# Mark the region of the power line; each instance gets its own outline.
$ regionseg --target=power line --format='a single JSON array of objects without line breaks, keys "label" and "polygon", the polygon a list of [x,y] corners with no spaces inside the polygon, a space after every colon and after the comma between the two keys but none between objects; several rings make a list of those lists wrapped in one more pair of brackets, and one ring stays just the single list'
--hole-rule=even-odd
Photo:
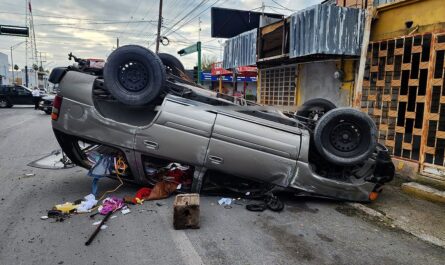
[{"label": "power line", "polygon": [[112,24],[122,24],[126,23],[128,27],[128,24],[137,23],[153,23],[157,21],[153,20],[139,20],[137,21],[118,21],[98,22],[92,22],[72,23],[48,23],[36,24],[34,25],[41,26],[61,26],[68,25],[66,26],[73,25],[77,25],[81,24],[83,25],[87,25]]}]

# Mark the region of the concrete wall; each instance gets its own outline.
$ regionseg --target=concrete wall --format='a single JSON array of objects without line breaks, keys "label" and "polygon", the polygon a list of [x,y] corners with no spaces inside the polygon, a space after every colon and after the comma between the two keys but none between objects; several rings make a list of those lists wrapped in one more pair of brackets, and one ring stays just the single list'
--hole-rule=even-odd
[{"label": "concrete wall", "polygon": [[[414,34],[420,33],[441,31],[445,30],[445,1],[441,0],[424,0],[420,1],[416,0],[408,0],[385,5],[378,8],[377,16],[372,25],[372,29],[370,39],[372,41],[380,40],[407,35],[412,32]],[[412,27],[408,29],[405,24],[406,21],[413,21]]]},{"label": "concrete wall", "polygon": [[331,101],[338,106],[349,106],[350,92],[352,90],[342,89],[342,83],[338,80],[334,78],[334,74],[338,69],[338,63],[334,61],[326,61],[324,62],[317,62],[301,64],[298,76],[300,78],[298,91],[299,91],[298,102],[301,104],[310,99],[315,98],[324,98]]}]

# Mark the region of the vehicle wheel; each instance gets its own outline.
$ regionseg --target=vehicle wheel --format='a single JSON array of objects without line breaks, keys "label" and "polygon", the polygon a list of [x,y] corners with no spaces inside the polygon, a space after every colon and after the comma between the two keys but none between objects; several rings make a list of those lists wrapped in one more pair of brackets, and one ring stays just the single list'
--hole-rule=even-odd
[{"label": "vehicle wheel", "polygon": [[328,161],[340,165],[353,165],[361,162],[369,158],[376,148],[377,141],[376,137],[377,131],[374,121],[366,114],[355,109],[349,108],[338,108],[330,111],[320,118],[316,125],[313,137],[314,143],[318,152]]},{"label": "vehicle wheel", "polygon": [[0,98],[0,108],[5,108],[10,107],[12,106],[9,101],[10,100],[8,100],[5,98]]},{"label": "vehicle wheel", "polygon": [[112,52],[108,58],[104,68],[104,83],[107,90],[119,101],[125,104],[137,106],[147,104],[155,100],[161,93],[166,77],[165,70],[159,57],[151,51],[141,46],[133,45],[126,45],[118,48]]},{"label": "vehicle wheel", "polygon": [[301,120],[302,121],[312,120],[316,117],[318,117],[318,119],[323,115],[331,110],[336,108],[335,104],[328,100],[321,98],[315,98],[309,100],[305,102],[297,112],[297,119]]},{"label": "vehicle wheel", "polygon": [[181,76],[181,74],[185,73],[185,69],[181,61],[174,56],[166,53],[159,53],[158,55],[164,65],[166,69],[166,72],[172,74],[176,76]]}]

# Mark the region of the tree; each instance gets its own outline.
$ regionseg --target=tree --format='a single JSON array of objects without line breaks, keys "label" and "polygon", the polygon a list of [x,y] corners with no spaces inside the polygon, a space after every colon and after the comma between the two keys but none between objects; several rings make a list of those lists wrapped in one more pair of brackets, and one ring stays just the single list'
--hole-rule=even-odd
[{"label": "tree", "polygon": [[201,67],[203,71],[210,71],[212,67],[212,64],[217,62],[217,58],[215,56],[203,55],[203,57],[201,63]]},{"label": "tree", "polygon": [[33,64],[32,67],[36,72],[39,68],[37,64]]},{"label": "tree", "polygon": [[15,71],[19,70],[19,67],[16,63],[13,68]]}]

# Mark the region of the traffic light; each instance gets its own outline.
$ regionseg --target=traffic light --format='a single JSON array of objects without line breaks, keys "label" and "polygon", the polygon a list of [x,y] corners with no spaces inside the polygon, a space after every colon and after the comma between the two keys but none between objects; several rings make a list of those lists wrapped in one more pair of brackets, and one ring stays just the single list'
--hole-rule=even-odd
[{"label": "traffic light", "polygon": [[193,71],[193,79],[196,84],[198,81],[198,67],[196,66],[194,66]]}]

